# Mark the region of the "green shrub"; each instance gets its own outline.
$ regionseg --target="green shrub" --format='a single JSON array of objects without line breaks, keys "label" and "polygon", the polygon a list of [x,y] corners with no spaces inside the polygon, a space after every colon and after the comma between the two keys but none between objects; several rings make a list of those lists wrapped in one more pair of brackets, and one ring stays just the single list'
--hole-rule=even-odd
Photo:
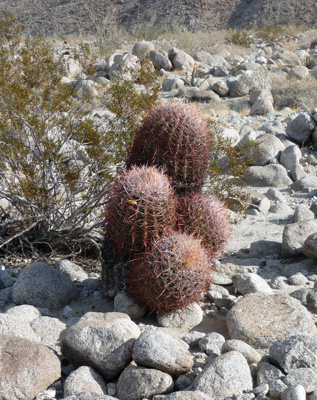
[{"label": "green shrub", "polygon": [[228,40],[227,38],[228,43],[249,48],[252,42],[252,37],[251,37],[249,32],[245,30],[241,30],[234,29],[230,30]]}]

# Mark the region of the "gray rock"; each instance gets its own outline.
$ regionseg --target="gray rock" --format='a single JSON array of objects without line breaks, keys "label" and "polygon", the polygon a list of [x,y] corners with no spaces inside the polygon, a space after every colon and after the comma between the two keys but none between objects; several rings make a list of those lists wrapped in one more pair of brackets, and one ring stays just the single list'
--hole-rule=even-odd
[{"label": "gray rock", "polygon": [[288,281],[285,277],[281,276],[276,276],[278,277],[274,277],[269,284],[272,289],[283,290],[288,288],[289,286]]},{"label": "gray rock", "polygon": [[59,338],[62,331],[66,328],[66,324],[62,322],[56,318],[52,318],[47,316],[42,317],[34,320],[30,322],[30,325],[35,334],[40,337],[41,343],[46,345],[56,351],[59,351]]},{"label": "gray rock", "polygon": [[301,113],[294,119],[287,124],[286,130],[286,134],[293,140],[297,143],[301,145],[310,141],[312,136],[312,133],[316,125],[316,123],[311,116],[307,113]]},{"label": "gray rock", "polygon": [[125,369],[119,377],[117,385],[117,394],[120,400],[137,400],[151,397],[157,394],[169,393],[173,390],[174,386],[173,380],[171,376],[159,370],[140,367],[133,367],[133,366]]},{"label": "gray rock", "polygon": [[190,332],[183,336],[182,339],[185,343],[186,343],[192,348],[198,346],[198,342],[205,336],[205,333],[204,332],[194,331],[190,331]]},{"label": "gray rock", "polygon": [[317,289],[312,289],[314,290],[310,290],[307,294],[306,301],[307,301],[307,305],[309,309],[315,312],[317,311]]},{"label": "gray rock", "polygon": [[0,290],[1,290],[5,288],[9,287],[13,285],[15,281],[15,278],[12,277],[8,270],[0,270]]},{"label": "gray rock", "polygon": [[260,258],[270,256],[280,256],[282,251],[282,248],[281,243],[277,242],[270,241],[264,240],[260,240],[258,241],[252,242],[250,246],[249,253],[251,257]]},{"label": "gray rock", "polygon": [[[195,60],[189,55],[183,51],[180,51],[173,57],[172,62],[172,63],[175,68],[176,69],[189,68],[193,65],[195,64]],[[170,53],[169,51],[169,55],[170,57]]]},{"label": "gray rock", "polygon": [[304,242],[303,248],[303,252],[306,257],[308,257],[316,259],[317,257],[317,233],[313,233],[307,237]]},{"label": "gray rock", "polygon": [[240,340],[230,339],[232,340],[227,340],[222,346],[221,351],[222,353],[226,353],[230,351],[237,351],[241,353],[245,358],[247,361],[249,365],[254,364],[255,364],[261,359],[261,355],[252,347],[246,343]]},{"label": "gray rock", "polygon": [[157,331],[144,331],[135,342],[133,350],[133,358],[137,365],[151,368],[155,368],[167,373],[174,377],[191,369],[193,365],[193,358],[188,349],[188,345],[184,342],[165,332],[159,330]]},{"label": "gray rock", "polygon": [[42,316],[42,314],[39,309],[33,306],[29,305],[19,305],[21,306],[16,306],[12,307],[5,311],[5,314],[12,316],[18,317],[19,319],[24,321],[26,322],[30,322]]},{"label": "gray rock", "polygon": [[97,373],[94,369],[86,366],[82,366],[74,371],[66,378],[63,389],[64,393],[64,397],[66,397],[74,395],[78,395],[83,392],[98,395],[103,395],[107,394],[107,389],[106,384],[104,380],[101,375]]},{"label": "gray rock", "polygon": [[270,358],[279,365],[281,369],[288,373],[293,370],[299,368],[311,368],[317,371],[317,359],[315,355],[317,350],[317,346],[316,335],[306,335],[310,331],[306,331],[303,335],[293,335],[277,341],[271,345],[269,350]]},{"label": "gray rock", "polygon": [[267,100],[272,104],[274,103],[274,99],[270,90],[268,89],[256,89],[252,91],[251,90],[249,100],[252,106],[257,100],[263,99],[265,99]]},{"label": "gray rock", "polygon": [[301,157],[301,152],[298,146],[296,145],[290,145],[283,150],[280,156],[279,162],[282,165],[288,170],[292,170],[295,166],[299,164],[299,161]]},{"label": "gray rock", "polygon": [[36,342],[40,342],[41,340],[39,335],[34,332],[30,325],[30,322],[16,315],[4,314],[0,313],[0,335],[10,335],[30,340]]},{"label": "gray rock", "polygon": [[132,49],[132,54],[137,56],[140,57],[144,56],[143,57],[151,52],[151,50],[155,50],[155,46],[152,42],[143,40],[134,44],[133,48]]},{"label": "gray rock", "polygon": [[220,334],[216,332],[211,332],[213,333],[209,333],[202,338],[198,343],[200,349],[208,355],[220,355],[221,353],[221,349],[222,347],[225,342],[225,338]]},{"label": "gray rock", "polygon": [[270,206],[269,211],[273,213],[283,214],[285,213],[290,214],[294,211],[288,206],[286,199],[281,192],[277,189],[271,188],[266,192],[266,196],[270,199]]},{"label": "gray rock", "polygon": [[288,78],[293,78],[301,80],[306,78],[309,74],[309,72],[308,68],[302,65],[300,65],[292,68],[287,74]]},{"label": "gray rock", "polygon": [[307,310],[298,300],[286,295],[277,295],[251,294],[245,296],[233,306],[227,315],[227,323],[229,334],[232,339],[237,339],[242,340],[256,348],[267,348],[278,339],[283,338],[287,335],[297,335],[309,332],[313,336],[317,334],[317,330],[310,313]]},{"label": "gray rock", "polygon": [[152,62],[155,68],[159,70],[160,69],[162,68],[167,71],[171,71],[173,66],[172,65],[172,64],[168,57],[167,53],[163,52],[159,50],[151,50],[149,54],[150,59]]},{"label": "gray rock", "polygon": [[101,395],[91,394],[84,392],[81,393],[76,395],[69,396],[62,399],[63,400],[117,400],[117,397],[113,397],[109,395]]},{"label": "gray rock", "polygon": [[203,319],[203,312],[201,308],[198,303],[194,303],[181,310],[177,310],[173,312],[165,314],[161,314],[156,317],[160,326],[165,327],[176,328],[189,329],[200,324]]},{"label": "gray rock", "polygon": [[312,219],[310,220],[302,221],[292,224],[286,225],[283,231],[282,242],[282,253],[283,257],[289,257],[298,255],[303,253],[303,248],[305,240],[312,234],[317,231],[317,220]]},{"label": "gray rock", "polygon": [[264,98],[262,99],[257,99],[252,106],[250,110],[250,114],[251,116],[258,115],[265,115],[270,112],[274,111],[274,108],[272,102],[268,99]]},{"label": "gray rock", "polygon": [[162,84],[162,90],[165,91],[170,91],[181,88],[185,85],[184,81],[180,78],[167,78]]},{"label": "gray rock", "polygon": [[308,192],[316,189],[317,187],[317,177],[313,175],[306,175],[292,184],[290,187],[291,189],[295,191],[299,191],[304,193],[308,193]]},{"label": "gray rock", "polygon": [[257,384],[259,385],[264,384],[268,384],[269,386],[276,380],[285,376],[278,368],[271,364],[265,361],[262,361],[258,363],[257,368]]},{"label": "gray rock", "polygon": [[139,306],[134,297],[129,292],[125,291],[121,291],[115,296],[114,301],[114,311],[124,313],[128,315],[132,320],[137,319],[138,319],[144,316],[146,312],[143,308]]},{"label": "gray rock", "polygon": [[63,331],[60,335],[62,354],[76,366],[86,365],[92,367],[102,374],[104,378],[111,381],[120,374],[125,367],[132,361],[132,350],[135,339],[139,336],[140,331],[136,324],[125,314],[113,312],[114,313],[95,313],[89,312],[82,317],[79,322]]},{"label": "gray rock", "polygon": [[301,63],[300,59],[297,54],[291,51],[278,49],[273,55],[272,58],[274,60],[281,60],[283,63],[284,64],[290,67],[294,67],[300,65],[301,65]]},{"label": "gray rock", "polygon": [[167,395],[157,395],[152,398],[152,400],[213,400],[213,398],[207,395],[207,394],[200,391],[183,391],[179,392],[175,392],[171,394]]},{"label": "gray rock", "polygon": [[261,166],[268,164],[270,161],[279,156],[279,155],[285,148],[284,144],[276,137],[269,134],[265,134],[255,139],[255,142],[257,145],[253,159],[254,165]]},{"label": "gray rock", "polygon": [[296,385],[294,386],[289,387],[282,393],[281,398],[283,400],[306,400],[306,392],[303,386],[301,385]]},{"label": "gray rock", "polygon": [[192,390],[199,390],[206,393],[215,400],[222,400],[230,396],[241,394],[245,391],[250,391],[252,388],[252,379],[249,367],[246,360],[241,353],[234,351],[224,354],[212,360],[206,367],[201,374],[194,379],[192,386]]},{"label": "gray rock", "polygon": [[195,92],[199,90],[197,87],[183,87],[178,90],[177,97],[191,99],[193,96]]},{"label": "gray rock", "polygon": [[306,277],[300,272],[299,272],[295,274],[290,276],[288,279],[291,285],[306,285],[308,281]]},{"label": "gray rock", "polygon": [[290,296],[298,300],[304,305],[306,306],[307,304],[307,296],[310,291],[310,289],[308,288],[301,288],[289,293]]},{"label": "gray rock", "polygon": [[212,90],[204,90],[202,89],[195,92],[192,97],[193,100],[199,102],[214,102],[214,101],[218,102],[219,100],[219,96]]},{"label": "gray rock", "polygon": [[313,219],[315,218],[315,215],[309,208],[306,204],[300,204],[296,206],[292,219],[292,222],[296,223],[297,222]]},{"label": "gray rock", "polygon": [[224,81],[218,81],[212,85],[212,90],[216,93],[221,97],[223,97],[228,96],[229,92],[229,88],[226,82]]},{"label": "gray rock", "polygon": [[233,283],[237,291],[243,295],[247,294],[254,293],[273,294],[272,290],[266,281],[258,275],[254,273],[249,273],[247,274],[239,274],[232,277]]},{"label": "gray rock", "polygon": [[292,181],[287,174],[286,169],[282,165],[270,164],[271,165],[259,166],[252,166],[247,169],[246,174],[243,179],[245,183],[251,186],[264,187],[270,186],[275,187],[286,187],[290,185]]},{"label": "gray rock", "polygon": [[12,299],[17,304],[29,304],[38,307],[43,307],[52,310],[60,309],[68,304],[79,296],[79,292],[73,282],[68,278],[52,267],[42,262],[36,262],[38,263],[33,263],[23,269],[18,275],[15,283],[12,288]]},{"label": "gray rock", "polygon": [[58,271],[67,276],[73,281],[82,282],[87,279],[88,279],[88,275],[80,266],[75,263],[68,260],[59,260],[55,262],[55,267]]},{"label": "gray rock", "polygon": [[299,368],[291,370],[289,372],[286,376],[284,380],[284,383],[288,386],[302,385],[307,393],[314,392],[312,391],[317,390],[317,374],[312,368],[308,368],[302,367],[304,368]]},{"label": "gray rock", "polygon": [[43,391],[61,377],[61,367],[59,358],[54,353],[51,349],[41,344],[26,339],[10,336],[0,335],[0,393],[2,399],[18,400],[25,399],[33,399],[39,393]]}]

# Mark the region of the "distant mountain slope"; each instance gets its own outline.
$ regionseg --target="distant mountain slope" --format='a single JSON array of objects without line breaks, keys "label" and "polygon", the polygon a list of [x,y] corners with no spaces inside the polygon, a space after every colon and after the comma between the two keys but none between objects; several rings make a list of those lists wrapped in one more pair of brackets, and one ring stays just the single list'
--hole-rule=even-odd
[{"label": "distant mountain slope", "polygon": [[0,0],[0,10],[10,10],[16,13],[22,21],[29,26],[30,33],[35,34],[43,30],[46,34],[64,33],[69,34],[83,34],[92,33],[97,28],[106,30],[110,26],[110,22],[115,20],[117,24],[126,30],[132,30],[145,25],[154,25],[160,28],[164,27],[173,30],[199,30],[212,28],[247,27],[251,24],[257,25],[261,22],[268,24],[289,24],[296,25],[317,26],[317,9],[315,0],[265,0],[125,0]]}]

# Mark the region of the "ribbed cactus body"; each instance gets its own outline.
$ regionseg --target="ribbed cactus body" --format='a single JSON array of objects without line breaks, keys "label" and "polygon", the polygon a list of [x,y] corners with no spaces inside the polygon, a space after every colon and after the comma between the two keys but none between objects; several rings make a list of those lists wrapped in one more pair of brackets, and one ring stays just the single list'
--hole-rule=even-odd
[{"label": "ribbed cactus body", "polygon": [[178,203],[178,225],[181,231],[185,232],[201,240],[202,245],[206,248],[210,257],[216,257],[220,255],[224,249],[230,234],[230,220],[228,211],[223,202],[222,202],[214,196],[208,197],[202,194],[194,194],[194,195],[180,197]]},{"label": "ribbed cactus body", "polygon": [[164,234],[173,228],[175,224],[175,207],[176,203],[173,190],[167,177],[155,167],[136,167],[124,173],[121,177],[114,185],[111,192],[106,212],[106,219],[107,233],[109,237],[116,246],[118,250],[126,254],[132,255],[145,250],[150,246],[155,238]]},{"label": "ribbed cactus body", "polygon": [[177,192],[182,193],[191,193],[200,191],[204,183],[209,161],[211,145],[213,141],[213,137],[210,131],[208,121],[201,110],[196,105],[173,101],[175,102],[163,102],[153,108],[145,118],[142,125],[137,132],[133,143],[127,158],[127,167],[129,168],[133,165],[154,165],[164,168],[171,179],[173,185]]},{"label": "ribbed cactus body", "polygon": [[200,244],[200,241],[185,234],[176,233],[169,236],[164,237],[155,241],[151,250],[145,254],[142,260],[137,262],[131,267],[127,284],[128,289],[132,295],[134,295],[140,305],[147,309],[149,313],[168,313],[185,307],[201,299],[201,295],[207,288],[211,280],[211,265],[207,254]]}]

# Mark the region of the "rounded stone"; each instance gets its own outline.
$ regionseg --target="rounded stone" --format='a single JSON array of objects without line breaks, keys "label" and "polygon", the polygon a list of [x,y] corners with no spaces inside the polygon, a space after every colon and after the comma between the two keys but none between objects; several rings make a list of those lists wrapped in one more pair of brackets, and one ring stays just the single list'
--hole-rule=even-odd
[{"label": "rounded stone", "polygon": [[162,326],[165,327],[177,328],[188,329],[198,325],[202,322],[203,318],[203,312],[201,308],[197,303],[193,303],[182,310],[177,310],[173,312],[165,314],[161,314],[157,316],[158,323]]},{"label": "rounded stone", "polygon": [[317,330],[310,314],[304,306],[297,300],[287,295],[274,294],[274,295],[252,294],[246,296],[233,306],[227,316],[227,323],[229,334],[232,339],[237,339],[242,340],[256,348],[267,348],[278,339],[282,339],[287,336],[304,334],[317,335]]}]

